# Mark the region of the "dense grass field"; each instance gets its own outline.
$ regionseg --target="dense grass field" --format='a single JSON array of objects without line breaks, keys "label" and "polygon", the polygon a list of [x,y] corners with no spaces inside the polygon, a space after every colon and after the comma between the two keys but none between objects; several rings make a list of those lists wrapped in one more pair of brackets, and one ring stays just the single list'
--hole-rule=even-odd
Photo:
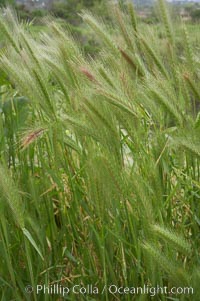
[{"label": "dense grass field", "polygon": [[10,9],[1,10],[0,17],[0,193],[0,295],[2,301],[19,300],[89,300],[107,301],[118,300],[136,301],[151,300],[200,301],[200,272],[199,268],[200,234],[200,93],[200,61],[199,52],[200,32],[197,24],[172,23],[163,0],[159,0],[160,25],[147,25],[139,22],[131,3],[122,11],[117,5],[111,6],[112,26],[84,11],[82,16],[84,24],[88,26],[100,50],[92,57],[85,55],[79,42],[74,39],[68,31],[51,18],[46,20],[46,30],[37,30],[19,21]]}]

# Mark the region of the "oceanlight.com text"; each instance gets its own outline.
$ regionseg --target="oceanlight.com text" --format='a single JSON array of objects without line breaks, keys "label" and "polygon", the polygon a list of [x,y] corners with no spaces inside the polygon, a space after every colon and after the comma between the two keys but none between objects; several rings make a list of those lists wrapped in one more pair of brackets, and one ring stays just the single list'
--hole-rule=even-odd
[{"label": "oceanlight.com text", "polygon": [[131,286],[129,287],[113,285],[115,284],[105,285],[102,289],[97,286],[90,284],[85,285],[85,286],[77,284],[72,286],[63,286],[58,284],[50,285],[49,286],[40,284],[34,288],[30,285],[26,286],[25,290],[27,294],[35,293],[38,295],[42,294],[64,296],[71,294],[78,295],[102,295],[106,293],[113,295],[148,295],[152,297],[159,295],[193,295],[195,290],[191,287],[173,287],[169,288],[166,286],[162,287],[158,285],[154,286],[145,285],[141,287],[137,287]]}]

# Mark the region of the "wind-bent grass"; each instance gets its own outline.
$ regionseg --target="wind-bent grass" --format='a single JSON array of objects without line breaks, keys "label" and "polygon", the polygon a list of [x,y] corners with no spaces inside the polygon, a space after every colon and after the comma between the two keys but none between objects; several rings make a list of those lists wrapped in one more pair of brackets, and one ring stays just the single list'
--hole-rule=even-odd
[{"label": "wind-bent grass", "polygon": [[[199,288],[200,274],[198,269],[199,261],[200,194],[199,139],[199,81],[200,67],[197,48],[190,41],[190,36],[184,26],[175,24],[187,39],[187,43],[181,42],[172,31],[172,24],[163,0],[159,2],[163,22],[160,27],[163,33],[161,37],[154,26],[145,33],[130,3],[125,13],[115,6],[114,22],[115,26],[112,30],[85,11],[82,16],[102,43],[102,50],[94,60],[85,57],[71,35],[53,21],[47,21],[48,31],[35,40],[22,24],[17,22],[9,8],[1,11],[0,26],[3,30],[5,44],[0,56],[0,65],[8,79],[1,88],[0,103],[0,161],[0,210],[1,214],[0,231],[0,252],[1,258],[0,275],[1,300],[59,300],[59,295],[37,294],[35,288],[37,284],[49,286],[55,284],[71,287],[76,284],[84,286],[91,284],[102,290],[104,286],[114,285],[126,287],[160,286],[173,287],[193,287],[195,294],[157,294],[154,300],[199,300]],[[83,295],[69,294],[65,300],[151,300],[150,295],[110,294],[107,289],[103,294]],[[31,296],[25,290],[26,285],[33,285],[34,291]]]}]

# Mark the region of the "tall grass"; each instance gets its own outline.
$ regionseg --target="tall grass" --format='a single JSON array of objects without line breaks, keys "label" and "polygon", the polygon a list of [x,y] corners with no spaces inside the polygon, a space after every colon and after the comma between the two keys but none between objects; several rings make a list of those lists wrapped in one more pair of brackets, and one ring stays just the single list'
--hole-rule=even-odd
[{"label": "tall grass", "polygon": [[[199,74],[200,70],[198,49],[192,44],[186,28],[180,24],[172,24],[164,2],[159,0],[161,20],[160,26],[161,36],[155,27],[143,27],[137,19],[134,8],[128,5],[125,12],[117,6],[112,8],[113,29],[85,11],[82,18],[94,32],[102,48],[95,59],[85,56],[80,47],[70,34],[52,20],[47,20],[48,31],[35,40],[25,25],[18,22],[12,11],[8,8],[1,11],[0,26],[4,35],[4,47],[1,51],[0,66],[8,80],[1,86],[0,143],[0,208],[1,212],[0,231],[0,254],[2,259],[0,269],[1,300],[60,300],[59,296],[25,293],[25,286],[32,285],[34,289],[37,284],[48,285],[57,284],[71,287],[75,284],[91,284],[100,288],[112,284],[125,287],[162,286],[172,287],[187,286],[194,288],[194,295],[157,295],[154,300],[199,300],[199,225],[200,174],[199,159],[200,154],[199,133]],[[69,294],[65,300],[151,300],[150,295],[112,295],[107,291],[103,294],[89,296]],[[188,42],[178,40],[173,26],[182,32]]]}]

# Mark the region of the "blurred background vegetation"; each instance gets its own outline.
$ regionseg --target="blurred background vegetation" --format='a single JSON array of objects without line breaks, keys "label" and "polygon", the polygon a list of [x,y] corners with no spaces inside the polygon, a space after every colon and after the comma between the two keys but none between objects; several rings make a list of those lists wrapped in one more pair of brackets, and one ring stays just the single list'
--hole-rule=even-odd
[{"label": "blurred background vegetation", "polygon": [[[44,25],[46,17],[50,15],[57,18],[57,20],[63,27],[68,29],[79,43],[84,53],[94,57],[99,52],[100,47],[94,38],[94,35],[83,22],[79,14],[84,10],[89,10],[97,16],[103,19],[107,22],[112,19],[112,15],[109,14],[109,4],[116,1],[114,0],[0,0],[0,7],[8,5],[13,6],[17,13],[18,17],[28,23],[32,23],[34,26],[29,27],[36,39],[39,35],[38,34],[42,31],[48,31],[48,28]],[[186,1],[177,2],[174,0],[173,3],[168,3],[169,9],[173,18],[179,22],[181,19],[187,23],[189,32],[193,32],[193,39],[195,44],[196,36],[195,32],[198,30],[200,19],[200,3],[190,2]],[[138,17],[144,25],[146,24],[158,27],[160,22],[157,9],[156,0],[133,0],[134,5],[137,12]],[[126,6],[127,0],[119,0],[120,6]],[[1,32],[0,34],[0,47],[2,44]],[[177,37],[180,35],[177,32]]]},{"label": "blurred background vegetation", "polygon": [[45,0],[0,0],[0,6],[4,6],[8,4],[14,6],[17,11],[19,16],[24,19],[31,20],[35,18],[39,18],[44,16],[50,13],[54,15],[55,17],[60,18],[68,22],[73,25],[79,25],[82,19],[78,15],[82,9],[89,9],[95,11],[99,13],[105,13],[105,6],[108,1],[104,0]]},{"label": "blurred background vegetation", "polygon": [[[84,9],[88,9],[96,13],[100,16],[108,17],[107,3],[115,1],[113,0],[0,0],[0,6],[4,6],[8,4],[14,6],[17,11],[20,18],[28,20],[35,20],[35,22],[41,22],[40,17],[41,18],[50,13],[56,17],[66,21],[74,26],[79,26],[82,22],[79,13]],[[177,2],[174,0],[173,3],[169,3],[171,9],[175,16],[183,18],[185,20],[195,22],[200,20],[200,2],[181,1]],[[155,11],[155,1],[151,0],[132,0],[141,18],[145,22],[156,22]],[[122,6],[126,4],[126,0],[120,0]]]}]

